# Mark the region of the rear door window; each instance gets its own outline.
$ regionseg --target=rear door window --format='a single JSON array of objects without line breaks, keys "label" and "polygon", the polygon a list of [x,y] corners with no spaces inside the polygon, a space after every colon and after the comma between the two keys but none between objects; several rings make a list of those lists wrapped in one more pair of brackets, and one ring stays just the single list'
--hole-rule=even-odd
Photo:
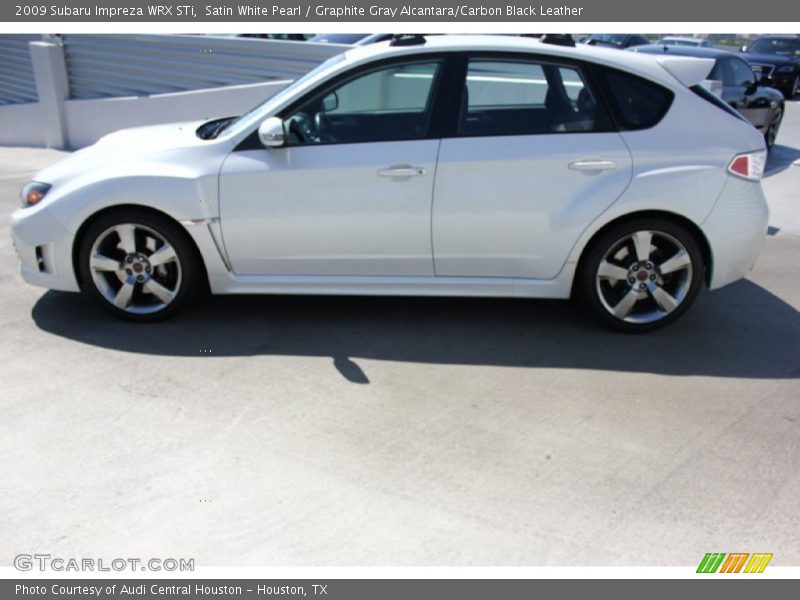
[{"label": "rear door window", "polygon": [[578,68],[526,60],[494,60],[475,58],[468,61],[458,128],[459,136],[474,136],[523,135],[595,131],[597,122],[597,104]]}]

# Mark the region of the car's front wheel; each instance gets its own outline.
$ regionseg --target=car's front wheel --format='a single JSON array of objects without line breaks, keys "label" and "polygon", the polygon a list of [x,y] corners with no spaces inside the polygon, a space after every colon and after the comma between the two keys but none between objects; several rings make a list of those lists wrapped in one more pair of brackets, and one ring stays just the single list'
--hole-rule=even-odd
[{"label": "car's front wheel", "polygon": [[701,249],[694,237],[685,227],[667,220],[653,219],[636,219],[616,225],[603,233],[593,242],[583,263],[578,282],[583,296],[595,313],[616,328],[632,332],[647,331],[670,323],[686,311],[695,299],[701,287],[705,268]]},{"label": "car's front wheel", "polygon": [[202,270],[197,253],[186,233],[176,224],[168,219],[147,211],[134,209],[123,209],[100,216],[88,225],[80,242],[78,257],[83,290],[113,312],[127,319],[141,321],[162,318],[172,313],[197,292]]}]

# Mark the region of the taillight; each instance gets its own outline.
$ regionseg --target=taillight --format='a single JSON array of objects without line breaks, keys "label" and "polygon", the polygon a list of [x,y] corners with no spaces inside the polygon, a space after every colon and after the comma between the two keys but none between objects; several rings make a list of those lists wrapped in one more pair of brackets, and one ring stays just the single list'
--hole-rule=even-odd
[{"label": "taillight", "polygon": [[763,175],[766,161],[766,151],[761,151],[739,154],[733,158],[728,167],[730,173],[752,181],[760,181]]}]

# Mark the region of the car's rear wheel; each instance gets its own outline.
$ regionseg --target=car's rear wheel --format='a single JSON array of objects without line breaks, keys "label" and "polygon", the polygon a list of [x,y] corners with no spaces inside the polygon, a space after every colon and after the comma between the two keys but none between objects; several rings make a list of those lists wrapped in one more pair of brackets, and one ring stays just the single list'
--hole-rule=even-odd
[{"label": "car's rear wheel", "polygon": [[84,292],[99,300],[102,305],[118,315],[131,320],[142,321],[162,318],[174,312],[197,292],[202,270],[197,253],[191,242],[177,224],[156,214],[136,209],[122,209],[99,217],[88,226],[80,242],[78,261]]},{"label": "car's rear wheel", "polygon": [[684,313],[695,299],[701,287],[705,268],[701,248],[690,232],[684,227],[668,220],[654,219],[636,219],[614,226],[600,235],[589,249],[581,269],[579,282],[582,294],[594,312],[603,320],[618,329],[633,332],[647,331],[670,323]]},{"label": "car's rear wheel", "polygon": [[774,146],[782,120],[783,113],[781,109],[777,108],[772,116],[769,126],[765,134],[765,141],[768,149]]}]

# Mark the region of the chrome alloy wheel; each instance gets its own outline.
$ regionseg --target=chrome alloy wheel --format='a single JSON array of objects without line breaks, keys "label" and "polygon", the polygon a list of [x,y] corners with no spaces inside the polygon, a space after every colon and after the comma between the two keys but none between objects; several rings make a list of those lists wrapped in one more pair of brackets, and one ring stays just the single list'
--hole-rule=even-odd
[{"label": "chrome alloy wheel", "polygon": [[149,227],[133,223],[122,223],[107,229],[96,238],[89,255],[89,266],[94,285],[106,301],[120,310],[135,314],[148,314],[160,311],[174,301],[181,284],[181,265],[175,250],[164,237]]},{"label": "chrome alloy wheel", "polygon": [[686,298],[692,283],[692,259],[685,246],[673,236],[658,231],[642,230],[628,235],[616,241],[603,256],[596,273],[596,287],[601,304],[614,317],[628,323],[639,324],[654,323],[672,313]]}]

